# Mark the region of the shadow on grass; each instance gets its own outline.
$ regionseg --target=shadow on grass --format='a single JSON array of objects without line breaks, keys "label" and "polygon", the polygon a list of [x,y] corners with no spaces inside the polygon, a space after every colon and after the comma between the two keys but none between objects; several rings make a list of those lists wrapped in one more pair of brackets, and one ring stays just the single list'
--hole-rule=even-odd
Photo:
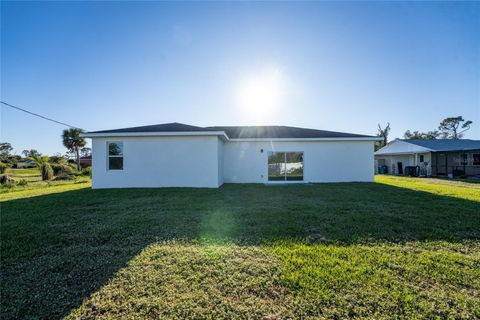
[{"label": "shadow on grass", "polygon": [[294,185],[283,187],[268,187],[261,185],[226,185],[219,189],[140,189],[96,190],[85,189],[6,202],[2,203],[1,230],[2,239],[1,306],[2,318],[59,318],[65,316],[91,294],[96,291],[146,246],[157,241],[174,240],[199,243],[212,242],[252,245],[287,239],[300,242],[335,242],[342,244],[385,241],[398,242],[417,240],[444,240],[450,242],[460,242],[480,238],[480,202],[471,201],[374,183],[351,183],[345,184]]}]

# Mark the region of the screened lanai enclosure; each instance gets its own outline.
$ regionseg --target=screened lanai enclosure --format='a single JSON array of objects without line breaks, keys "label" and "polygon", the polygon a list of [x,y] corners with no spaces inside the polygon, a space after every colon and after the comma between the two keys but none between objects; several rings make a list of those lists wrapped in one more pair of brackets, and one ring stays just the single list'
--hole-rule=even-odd
[{"label": "screened lanai enclosure", "polygon": [[472,150],[472,151],[442,152],[436,152],[432,153],[431,162],[431,167],[432,175],[437,176],[480,176],[480,150]]}]

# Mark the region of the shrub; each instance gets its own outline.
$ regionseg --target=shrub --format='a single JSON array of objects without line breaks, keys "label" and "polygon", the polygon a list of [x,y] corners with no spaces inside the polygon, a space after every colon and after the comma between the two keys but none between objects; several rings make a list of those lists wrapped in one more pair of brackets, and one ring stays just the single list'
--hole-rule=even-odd
[{"label": "shrub", "polygon": [[65,174],[70,174],[75,173],[73,172],[77,170],[76,169],[72,169],[70,166],[66,165],[65,164],[62,168],[62,173]]},{"label": "shrub", "polygon": [[71,171],[68,172],[68,174],[76,176],[82,175],[82,173],[79,169],[78,171],[75,163],[69,163],[68,166],[69,167]]},{"label": "shrub", "polygon": [[64,174],[72,174],[73,171],[71,167],[67,165],[57,164],[51,164],[52,167],[54,175],[56,176]]},{"label": "shrub", "polygon": [[18,186],[26,186],[28,184],[27,180],[23,179],[21,179],[20,181],[19,179]]},{"label": "shrub", "polygon": [[16,186],[15,182],[10,182],[11,181],[1,184],[2,188],[10,189],[16,187]]},{"label": "shrub", "polygon": [[51,165],[54,175],[57,176],[62,170],[62,165],[53,163]]},{"label": "shrub", "polygon": [[2,185],[11,184],[15,184],[16,182],[13,178],[7,175],[2,175],[4,176],[0,176],[0,182]]},{"label": "shrub", "polygon": [[67,158],[66,160],[65,156],[59,155],[54,155],[49,157],[49,161],[52,165],[54,164],[61,165],[65,165],[67,162]]},{"label": "shrub", "polygon": [[53,177],[53,170],[50,164],[48,163],[44,163],[43,165],[42,163],[41,170],[42,176],[42,180],[51,180]]},{"label": "shrub", "polygon": [[8,166],[6,166],[8,165],[2,162],[0,162],[0,174],[4,174]]},{"label": "shrub", "polygon": [[93,177],[92,176],[92,168],[90,167],[86,167],[82,169],[81,172],[83,176]]},{"label": "shrub", "polygon": [[55,181],[72,180],[74,180],[74,177],[72,175],[62,174],[58,176],[55,179]]}]

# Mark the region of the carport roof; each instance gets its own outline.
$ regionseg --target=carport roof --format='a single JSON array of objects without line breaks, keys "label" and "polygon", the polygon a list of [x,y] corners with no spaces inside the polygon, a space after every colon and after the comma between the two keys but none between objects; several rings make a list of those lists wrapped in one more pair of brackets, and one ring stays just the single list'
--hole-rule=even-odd
[{"label": "carport roof", "polygon": [[462,139],[445,139],[423,140],[409,140],[403,139],[402,141],[420,146],[429,149],[433,151],[456,151],[471,150],[475,150],[480,149],[480,140]]}]

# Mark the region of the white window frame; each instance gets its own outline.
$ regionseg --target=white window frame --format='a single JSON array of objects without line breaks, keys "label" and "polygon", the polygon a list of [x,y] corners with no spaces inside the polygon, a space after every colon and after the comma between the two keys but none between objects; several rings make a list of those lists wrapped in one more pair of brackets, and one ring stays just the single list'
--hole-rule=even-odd
[{"label": "white window frame", "polygon": [[[124,142],[122,141],[107,141],[106,143],[107,163],[106,165],[107,171],[123,171],[125,163],[124,162]],[[117,144],[121,144],[122,146],[122,154],[120,155],[110,155],[109,151],[110,151],[109,145],[113,143]],[[110,158],[121,158],[123,159],[122,164],[122,168],[120,169],[110,169]]]}]

